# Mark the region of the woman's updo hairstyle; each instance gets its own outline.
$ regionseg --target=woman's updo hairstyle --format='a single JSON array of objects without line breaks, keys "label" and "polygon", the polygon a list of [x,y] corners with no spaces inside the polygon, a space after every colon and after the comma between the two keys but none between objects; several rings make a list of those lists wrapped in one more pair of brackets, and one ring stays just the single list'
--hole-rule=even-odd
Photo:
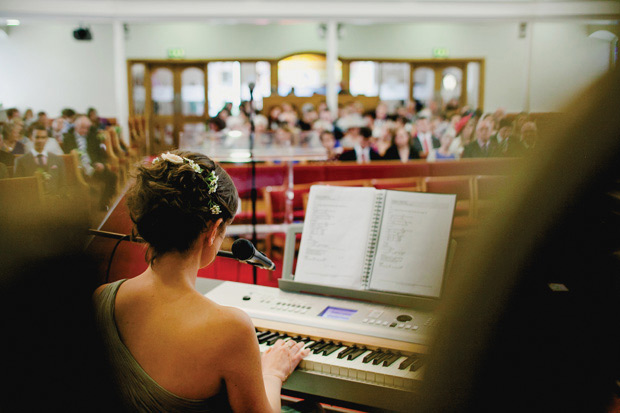
[{"label": "woman's updo hairstyle", "polygon": [[[169,252],[176,251],[182,253],[188,251],[201,234],[220,218],[227,224],[231,222],[238,208],[238,193],[230,176],[217,164],[208,157],[199,153],[176,150],[160,156],[152,163],[144,163],[137,167],[135,184],[128,191],[127,205],[136,231],[149,245],[147,259],[151,264],[157,257]],[[214,192],[208,180],[214,174],[217,178],[217,188]]]}]

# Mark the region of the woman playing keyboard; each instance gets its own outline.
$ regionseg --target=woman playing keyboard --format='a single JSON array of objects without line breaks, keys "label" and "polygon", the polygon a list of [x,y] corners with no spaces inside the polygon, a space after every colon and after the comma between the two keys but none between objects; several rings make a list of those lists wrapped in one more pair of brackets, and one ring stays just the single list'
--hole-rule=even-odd
[{"label": "woman playing keyboard", "polygon": [[127,201],[131,218],[139,235],[147,242],[146,257],[149,263],[148,269],[137,277],[101,286],[94,295],[98,324],[103,334],[120,394],[129,411],[152,412],[199,412],[218,411],[259,412],[280,411],[280,393],[282,384],[308,352],[301,343],[279,341],[261,357],[253,325],[247,314],[235,308],[221,306],[201,295],[194,288],[198,271],[213,262],[238,207],[238,193],[230,177],[222,168],[206,156],[189,152],[176,151],[160,155],[150,163],[139,166],[135,183],[129,191]]}]

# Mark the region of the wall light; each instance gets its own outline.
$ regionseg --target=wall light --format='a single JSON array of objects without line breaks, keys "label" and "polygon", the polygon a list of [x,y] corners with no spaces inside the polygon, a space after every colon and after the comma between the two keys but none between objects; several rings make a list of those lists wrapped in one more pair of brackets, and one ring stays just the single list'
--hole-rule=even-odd
[{"label": "wall light", "polygon": [[16,19],[6,19],[6,25],[9,26],[19,26],[20,24],[20,20]]}]

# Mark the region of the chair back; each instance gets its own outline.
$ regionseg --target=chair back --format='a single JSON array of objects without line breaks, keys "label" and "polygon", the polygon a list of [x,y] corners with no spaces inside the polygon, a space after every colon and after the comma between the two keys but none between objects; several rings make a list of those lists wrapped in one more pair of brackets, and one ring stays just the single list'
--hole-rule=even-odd
[{"label": "chair back", "polygon": [[[284,184],[280,186],[269,186],[264,188],[263,193],[266,216],[264,221],[269,224],[281,223],[285,221],[286,203],[287,188]],[[305,215],[305,211],[303,199],[303,195],[309,193],[310,188],[309,184],[294,185],[292,190],[293,196],[293,220],[303,220]]]},{"label": "chair back", "polygon": [[371,186],[375,187],[377,189],[402,190],[411,191],[422,191],[422,179],[419,177],[408,177],[404,178],[394,178],[372,179],[370,182]]},{"label": "chair back", "polygon": [[22,215],[28,215],[26,210],[35,212],[37,208],[42,207],[44,200],[44,190],[41,175],[37,174],[35,176],[14,178],[0,179],[0,210],[11,213],[16,213]]},{"label": "chair back", "polygon": [[427,177],[423,179],[423,188],[424,192],[448,194],[455,194],[457,203],[455,212],[455,216],[465,216],[473,217],[474,213],[474,201],[475,203],[473,180],[472,176],[449,176],[447,177]]}]

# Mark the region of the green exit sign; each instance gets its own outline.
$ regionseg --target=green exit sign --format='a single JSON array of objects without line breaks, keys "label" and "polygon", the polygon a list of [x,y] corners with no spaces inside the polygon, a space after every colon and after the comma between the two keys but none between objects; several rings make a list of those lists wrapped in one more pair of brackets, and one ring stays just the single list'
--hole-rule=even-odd
[{"label": "green exit sign", "polygon": [[438,48],[433,48],[433,56],[436,58],[444,58],[448,57],[448,49],[446,48],[442,48],[436,47]]},{"label": "green exit sign", "polygon": [[172,49],[168,49],[168,58],[174,59],[178,59],[186,57],[185,56],[185,50],[181,48],[170,48]]}]

